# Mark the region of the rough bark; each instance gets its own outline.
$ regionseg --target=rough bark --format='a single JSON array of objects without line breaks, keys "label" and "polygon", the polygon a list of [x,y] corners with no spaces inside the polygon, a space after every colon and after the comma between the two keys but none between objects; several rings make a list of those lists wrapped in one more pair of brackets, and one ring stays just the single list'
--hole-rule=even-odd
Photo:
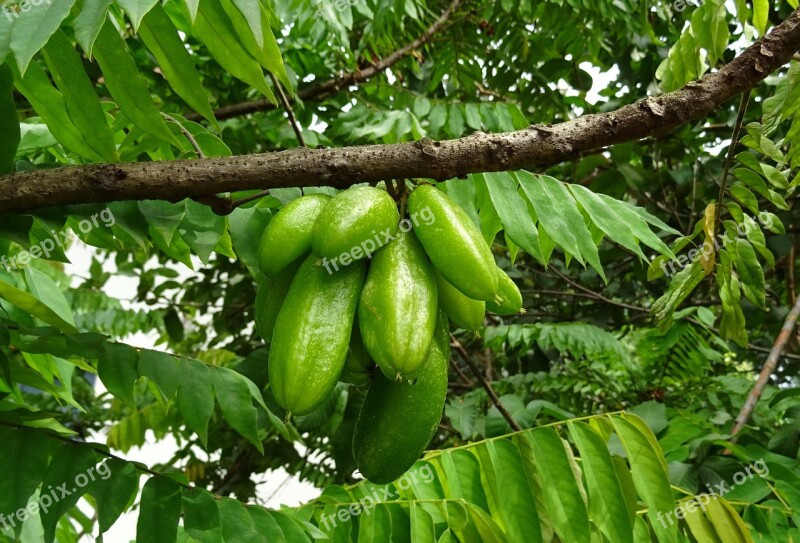
[{"label": "rough bark", "polygon": [[202,199],[221,192],[286,187],[329,186],[343,188],[356,183],[415,177],[443,180],[477,172],[514,170],[535,165],[546,165],[572,160],[585,152],[615,144],[668,133],[680,126],[703,117],[725,102],[758,84],[768,75],[790,60],[800,46],[800,10],[796,10],[789,18],[722,69],[671,93],[649,98],[608,113],[585,116],[552,126],[533,126],[519,131],[495,134],[476,133],[460,139],[437,141],[426,139],[411,143],[360,146],[330,149],[299,149],[244,156],[163,162],[89,165],[14,174],[0,178],[0,212],[22,211],[57,205],[124,200],[160,199],[178,201],[188,197]]}]

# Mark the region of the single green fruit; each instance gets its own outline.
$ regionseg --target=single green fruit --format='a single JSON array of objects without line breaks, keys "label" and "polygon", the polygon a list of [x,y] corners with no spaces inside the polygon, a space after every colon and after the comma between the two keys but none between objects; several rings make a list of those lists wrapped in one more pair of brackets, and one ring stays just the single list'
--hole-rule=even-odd
[{"label": "single green fruit", "polygon": [[260,240],[257,260],[259,269],[268,276],[275,276],[288,265],[299,258],[310,250],[313,230],[314,225],[324,206],[331,200],[331,196],[322,194],[312,194],[297,198],[286,205],[270,220]]},{"label": "single green fruit", "polygon": [[460,291],[454,287],[437,271],[435,271],[436,281],[439,299],[439,304],[451,321],[460,327],[469,330],[476,330],[482,326],[484,320],[486,309],[486,302],[469,298]]},{"label": "single green fruit", "polygon": [[255,323],[257,331],[267,344],[271,341],[273,332],[278,314],[288,293],[289,289],[298,269],[305,259],[300,258],[283,269],[277,276],[264,278],[259,287],[255,302]]},{"label": "single green fruit", "polygon": [[320,406],[335,387],[344,366],[360,293],[365,277],[366,266],[363,262],[350,266],[335,274],[329,274],[323,267],[316,264],[317,256],[311,255],[301,265],[293,281],[276,321],[269,356],[269,378],[276,402],[291,414],[300,415],[306,414]]},{"label": "single green fruit", "polygon": [[432,268],[423,249],[412,232],[401,232],[396,239],[379,251],[372,260],[360,298],[358,312],[360,330],[367,351],[388,378],[400,380],[414,378],[425,362],[433,339],[437,315],[437,291]]},{"label": "single green fruit", "polygon": [[350,188],[338,194],[325,206],[314,228],[312,242],[313,250],[322,260],[323,265],[330,271],[337,271],[355,261],[369,257],[381,247],[391,241],[397,229],[400,217],[394,201],[390,195],[384,191],[368,186]]},{"label": "single green fruit", "polygon": [[364,347],[358,324],[357,318],[353,325],[349,347],[342,373],[339,380],[345,383],[349,383],[358,387],[366,387],[369,383],[375,368],[375,364]]},{"label": "single green fruit", "polygon": [[379,373],[374,377],[367,394],[355,426],[353,441],[354,458],[361,474],[373,483],[384,484],[395,480],[412,467],[434,436],[442,416],[447,391],[450,354],[449,330],[446,316],[440,311],[434,341],[422,371],[414,384],[389,380]]},{"label": "single green fruit", "polygon": [[[497,277],[494,269],[496,265],[492,253],[478,229],[463,210],[441,191],[430,185],[423,185],[416,188],[409,197],[408,202],[409,213],[414,225],[414,230],[433,264],[449,283],[470,298],[477,300],[486,300],[493,299],[497,290]],[[420,222],[416,217],[426,214],[434,218],[430,221]]]},{"label": "single green fruit", "polygon": [[491,312],[500,315],[513,315],[526,312],[522,307],[523,301],[520,290],[514,282],[500,267],[496,268],[498,279],[498,291],[495,299],[486,301],[486,308]]}]

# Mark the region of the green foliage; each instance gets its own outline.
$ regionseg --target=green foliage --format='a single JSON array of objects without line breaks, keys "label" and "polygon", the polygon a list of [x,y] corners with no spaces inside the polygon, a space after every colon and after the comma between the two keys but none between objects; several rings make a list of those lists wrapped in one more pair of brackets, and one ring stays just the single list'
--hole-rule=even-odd
[{"label": "green foliage", "polygon": [[[339,384],[317,410],[286,423],[268,382],[269,347],[254,332],[259,239],[275,212],[304,193],[337,193],[328,187],[224,194],[232,200],[251,200],[220,216],[205,201],[125,201],[5,213],[0,221],[0,511],[6,517],[66,483],[76,491],[14,526],[0,524],[0,540],[65,541],[112,529],[120,515],[135,511],[140,541],[310,541],[329,536],[338,541],[788,541],[800,538],[800,401],[795,337],[735,443],[730,429],[796,295],[796,191],[800,161],[800,62],[793,61],[751,91],[729,173],[724,166],[737,113],[735,101],[671,134],[597,150],[565,164],[471,175],[439,184],[478,228],[498,263],[522,291],[526,315],[488,316],[479,333],[456,330],[445,413],[427,455],[399,481],[382,488],[360,481],[353,458],[352,435],[365,392]],[[478,132],[507,132],[617,109],[660,90],[675,90],[724,64],[795,9],[796,2],[688,2],[680,12],[672,2],[547,0],[542,2],[474,1],[460,7],[434,35],[364,82],[357,76],[420,37],[450,2],[428,0],[299,1],[291,0],[58,0],[9,4],[0,14],[0,175],[68,165],[162,161],[251,154],[297,147],[298,141],[277,98],[285,92],[307,146],[335,147],[465,137]],[[260,481],[281,471],[318,486],[323,494],[308,504],[278,510],[259,507]],[[723,482],[729,486],[753,464],[768,468],[673,525],[658,518]],[[173,458],[150,467],[116,456],[168,436],[177,443]],[[464,358],[476,364],[521,432],[514,432]],[[219,109],[254,100],[262,110],[228,119]],[[345,80],[318,94],[317,84],[343,75]],[[91,261],[79,272],[69,262]]]}]

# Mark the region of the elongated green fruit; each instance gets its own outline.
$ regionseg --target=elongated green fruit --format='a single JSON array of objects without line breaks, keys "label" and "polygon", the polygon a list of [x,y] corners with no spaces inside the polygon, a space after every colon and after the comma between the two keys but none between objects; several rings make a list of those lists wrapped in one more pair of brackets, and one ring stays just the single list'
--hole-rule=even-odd
[{"label": "elongated green fruit", "polygon": [[361,288],[364,280],[366,265],[361,263],[350,266],[335,274],[330,274],[322,267],[316,264],[317,256],[311,255],[301,265],[293,281],[276,320],[269,357],[269,378],[276,402],[291,414],[300,415],[307,414],[322,404],[329,393],[334,389],[344,366]]},{"label": "elongated green fruit", "polygon": [[258,253],[258,265],[261,271],[269,276],[275,276],[288,265],[299,258],[310,250],[314,225],[324,206],[331,200],[331,196],[322,194],[312,194],[297,198],[286,205],[276,214],[268,224],[261,238]]},{"label": "elongated green fruit", "polygon": [[439,306],[443,309],[450,320],[460,327],[469,330],[476,330],[482,326],[484,320],[486,309],[486,302],[469,298],[460,291],[454,287],[437,271],[435,271],[436,282],[437,286],[439,301]]},{"label": "elongated green fruit", "polygon": [[500,315],[512,315],[524,313],[522,296],[518,287],[514,282],[500,267],[496,268],[498,279],[498,290],[495,299],[486,301],[486,308],[491,312]]},{"label": "elongated green fruit", "polygon": [[[414,230],[434,266],[452,285],[470,298],[477,300],[486,300],[493,299],[497,290],[497,277],[494,269],[496,265],[490,249],[483,239],[482,235],[463,210],[441,191],[430,185],[423,185],[416,188],[411,194],[408,201],[409,214],[414,224]],[[433,217],[433,221],[421,222],[414,218],[426,213]]]},{"label": "elongated green fruit", "polygon": [[329,270],[337,270],[353,261],[369,257],[391,240],[397,230],[399,215],[394,200],[384,191],[372,187],[363,186],[350,188],[336,195],[324,208],[314,228],[312,243],[314,252],[323,259],[323,263]]},{"label": "elongated green fruit", "polygon": [[352,384],[358,387],[364,387],[368,385],[375,368],[375,364],[370,357],[364,346],[360,332],[357,319],[353,325],[349,347],[342,373],[339,380],[343,382]]},{"label": "elongated green fruit", "polygon": [[424,363],[433,340],[437,311],[437,293],[433,271],[423,249],[412,232],[401,232],[397,238],[377,253],[372,260],[366,281],[361,294],[358,311],[360,329],[366,349],[385,375],[392,380],[413,379]]},{"label": "elongated green fruit", "polygon": [[257,331],[266,343],[270,343],[278,314],[288,293],[289,289],[298,269],[305,259],[301,257],[287,266],[276,277],[267,277],[260,283],[255,302],[255,323]]},{"label": "elongated green fruit", "polygon": [[369,389],[355,426],[353,441],[353,452],[359,470],[364,477],[376,484],[383,484],[395,480],[412,467],[434,436],[442,416],[447,390],[450,353],[449,330],[446,316],[440,311],[434,341],[422,371],[414,384],[389,380],[379,373],[374,377]]}]

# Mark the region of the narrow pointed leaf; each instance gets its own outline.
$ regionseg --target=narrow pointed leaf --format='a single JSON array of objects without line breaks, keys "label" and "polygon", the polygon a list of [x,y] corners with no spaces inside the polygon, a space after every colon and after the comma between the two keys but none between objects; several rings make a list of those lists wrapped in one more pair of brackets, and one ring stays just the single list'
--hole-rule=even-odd
[{"label": "narrow pointed leaf", "polygon": [[10,36],[10,49],[14,52],[18,69],[21,74],[25,74],[28,66],[34,55],[41,50],[69,14],[76,0],[27,2],[22,6],[30,9],[21,11],[14,21]]}]

